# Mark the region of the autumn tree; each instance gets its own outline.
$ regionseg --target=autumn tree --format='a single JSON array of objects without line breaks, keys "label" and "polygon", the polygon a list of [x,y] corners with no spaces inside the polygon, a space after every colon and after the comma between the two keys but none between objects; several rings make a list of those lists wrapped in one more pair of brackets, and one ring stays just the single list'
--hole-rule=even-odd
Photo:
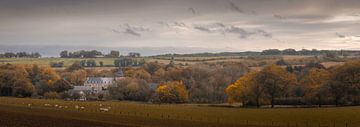
[{"label": "autumn tree", "polygon": [[151,77],[150,73],[149,73],[145,70],[141,68],[139,69],[130,68],[125,71],[125,75],[126,77],[130,77],[138,79],[140,79],[144,80],[148,82],[151,82]]},{"label": "autumn tree", "polygon": [[156,70],[152,76],[152,80],[157,83],[164,82],[165,80],[166,71],[162,68],[158,68],[160,69]]},{"label": "autumn tree", "polygon": [[348,94],[352,99],[353,103],[358,103],[357,96],[359,96],[360,92],[360,61],[349,61],[344,64],[344,65],[337,67],[333,70],[332,81],[330,84],[330,90],[335,100],[336,105],[338,105],[341,100]]},{"label": "autumn tree", "polygon": [[75,62],[67,68],[66,67],[66,71],[72,72],[72,71],[84,69],[84,67],[83,63],[79,62],[81,61],[77,61]]},{"label": "autumn tree", "polygon": [[149,63],[145,63],[142,67],[144,69],[152,75],[159,69],[164,67],[164,65],[157,62],[147,62]]},{"label": "autumn tree", "polygon": [[214,66],[209,68],[214,68],[214,71],[213,69],[211,75],[208,79],[208,87],[209,85],[211,87],[211,91],[208,91],[209,95],[211,98],[209,98],[211,102],[221,103],[226,102],[226,94],[224,93],[225,89],[229,86],[227,85],[233,83],[237,80],[243,75],[249,71],[248,67],[240,63],[225,63],[221,64],[216,64],[211,66]]},{"label": "autumn tree", "polygon": [[29,77],[29,75],[24,65],[13,65],[7,64],[9,65],[4,65],[0,66],[0,95],[5,96],[12,96],[23,97],[27,97],[32,95],[34,91],[34,87],[31,81],[28,77]]},{"label": "autumn tree", "polygon": [[276,65],[271,65],[266,67],[262,70],[256,75],[255,79],[257,83],[258,84],[264,88],[264,94],[268,97],[269,101],[270,99],[271,107],[274,107],[275,101],[275,99],[279,97],[283,97],[287,92],[289,87],[296,84],[296,76],[288,72],[284,69]]},{"label": "autumn tree", "polygon": [[61,79],[61,78],[55,70],[49,67],[42,67],[40,70],[40,78],[39,82],[36,82],[35,85],[37,92],[37,94],[42,95],[47,92],[52,91],[52,87],[57,81]]},{"label": "autumn tree", "polygon": [[189,95],[191,96],[190,100],[193,102],[204,103],[211,101],[212,95],[214,93],[212,85],[209,81],[209,79],[214,72],[214,69],[210,68],[208,65],[200,64],[196,64],[198,65],[193,65],[183,71],[186,79],[186,80],[182,81],[187,84],[189,88]]},{"label": "autumn tree", "polygon": [[145,80],[132,78],[131,77],[127,77],[122,79],[121,79],[114,84],[109,87],[109,92],[111,96],[114,99],[121,100],[125,100],[144,101],[148,101],[151,96],[151,90],[149,86]]},{"label": "autumn tree", "polygon": [[328,92],[327,91],[326,85],[328,84],[331,78],[330,72],[326,71],[328,70],[322,69],[313,68],[309,70],[305,77],[300,80],[300,84],[303,88],[304,90],[304,98],[307,100],[315,100],[319,106],[319,107],[321,106],[321,102],[324,98]]},{"label": "autumn tree", "polygon": [[82,69],[80,70],[75,70],[72,72],[64,72],[61,74],[63,78],[69,82],[70,84],[75,85],[80,85],[84,84],[84,83],[86,80],[88,74],[87,71],[86,71]]},{"label": "autumn tree", "polygon": [[59,99],[60,97],[60,95],[56,92],[47,92],[44,94],[44,98],[47,99]]},{"label": "autumn tree", "polygon": [[158,100],[162,103],[183,103],[188,102],[189,96],[187,91],[182,81],[172,81],[163,83],[161,85],[160,84],[156,90],[156,96],[157,100]]},{"label": "autumn tree", "polygon": [[240,102],[245,106],[248,102],[250,100],[251,94],[254,94],[258,96],[256,96],[256,100],[258,107],[260,104],[260,99],[262,92],[257,94],[256,91],[251,91],[256,85],[255,77],[257,73],[258,72],[249,72],[249,73],[243,76],[239,79],[233,83],[228,86],[225,91],[226,95],[227,93],[228,100],[227,98],[228,103]]}]

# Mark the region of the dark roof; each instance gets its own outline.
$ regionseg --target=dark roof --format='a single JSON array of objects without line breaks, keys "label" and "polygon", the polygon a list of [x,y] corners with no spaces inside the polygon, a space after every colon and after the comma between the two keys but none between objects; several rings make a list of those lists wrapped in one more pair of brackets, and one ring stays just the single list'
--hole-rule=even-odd
[{"label": "dark roof", "polygon": [[107,83],[111,82],[115,79],[111,77],[88,77],[86,81],[84,82],[87,83],[97,83],[95,84]]},{"label": "dark roof", "polygon": [[124,74],[121,68],[120,67],[116,73],[115,72],[115,77],[124,77]]}]

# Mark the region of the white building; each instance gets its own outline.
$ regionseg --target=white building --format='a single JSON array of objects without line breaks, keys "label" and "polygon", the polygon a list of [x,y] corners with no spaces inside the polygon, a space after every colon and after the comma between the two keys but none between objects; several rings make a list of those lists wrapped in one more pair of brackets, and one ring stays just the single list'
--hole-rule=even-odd
[{"label": "white building", "polygon": [[123,78],[123,73],[121,69],[119,69],[119,71],[114,74],[114,77],[87,77],[86,80],[83,85],[78,86],[74,86],[73,92],[82,92],[88,94],[96,94],[105,93],[108,89],[109,86],[113,84],[118,80],[122,78]]}]

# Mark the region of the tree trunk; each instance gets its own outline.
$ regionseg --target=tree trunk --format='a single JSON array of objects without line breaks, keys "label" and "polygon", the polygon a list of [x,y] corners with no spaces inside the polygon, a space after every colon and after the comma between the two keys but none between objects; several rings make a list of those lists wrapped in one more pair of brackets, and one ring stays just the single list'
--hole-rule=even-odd
[{"label": "tree trunk", "polygon": [[258,109],[260,106],[260,101],[258,96],[256,99],[256,105]]},{"label": "tree trunk", "polygon": [[336,107],[338,107],[339,99],[338,97],[335,97],[335,103]]}]

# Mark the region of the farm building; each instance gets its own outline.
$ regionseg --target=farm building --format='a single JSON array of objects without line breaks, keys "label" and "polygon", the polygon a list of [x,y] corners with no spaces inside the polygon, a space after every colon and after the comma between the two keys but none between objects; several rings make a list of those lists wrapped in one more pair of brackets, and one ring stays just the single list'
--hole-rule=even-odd
[{"label": "farm building", "polygon": [[87,77],[87,78],[83,85],[79,86],[75,86],[74,89],[76,91],[82,91],[86,93],[96,94],[98,93],[102,93],[102,92],[107,90],[108,86],[112,84],[116,81],[116,78],[110,77]]},{"label": "farm building", "polygon": [[119,69],[114,75],[114,77],[87,77],[85,83],[81,85],[75,86],[74,87],[70,92],[73,93],[77,93],[94,94],[106,94],[107,91],[109,86],[116,82],[118,80],[122,78],[123,78],[124,74],[123,75],[122,69]]}]

